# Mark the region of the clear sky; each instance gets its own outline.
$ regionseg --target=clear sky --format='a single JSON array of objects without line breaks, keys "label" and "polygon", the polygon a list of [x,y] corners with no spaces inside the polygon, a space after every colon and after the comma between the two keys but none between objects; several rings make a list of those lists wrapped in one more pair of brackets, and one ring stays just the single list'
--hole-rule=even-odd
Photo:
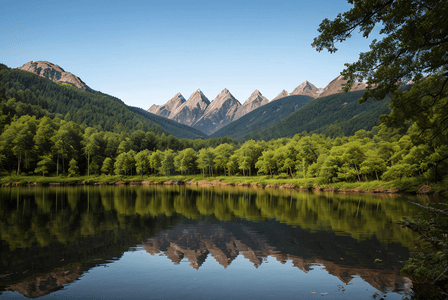
[{"label": "clear sky", "polygon": [[247,1],[243,0],[209,1],[135,1],[131,0],[121,1],[80,0],[76,1],[16,0],[12,1],[0,0],[0,62],[12,68],[19,67],[30,61],[49,61],[78,76],[93,89],[118,97],[129,105],[147,109],[153,104],[164,104],[179,92],[187,99],[199,87],[211,101],[226,87],[242,103],[257,89],[270,100],[276,96],[284,89],[290,92],[306,79],[318,87],[324,87],[342,71],[344,64],[356,61],[360,52],[367,51],[370,40],[357,36],[340,45],[338,53],[330,54],[326,51],[317,52],[311,45],[321,21],[325,18],[333,19],[337,14],[351,8],[346,0],[286,1]]}]

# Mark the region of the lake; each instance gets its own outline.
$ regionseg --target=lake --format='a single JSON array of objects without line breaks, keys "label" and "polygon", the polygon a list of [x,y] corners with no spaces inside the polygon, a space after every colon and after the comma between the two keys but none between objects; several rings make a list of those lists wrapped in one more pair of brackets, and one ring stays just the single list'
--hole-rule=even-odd
[{"label": "lake", "polygon": [[191,186],[81,186],[77,187],[26,188],[20,187],[0,188],[0,238],[1,254],[0,277],[0,299],[215,299],[381,299],[409,299],[412,292],[412,280],[399,274],[403,263],[414,249],[415,232],[395,224],[404,217],[418,216],[423,209],[410,202],[425,204],[428,200],[422,197],[378,195],[318,193],[273,189],[253,189],[241,187],[225,187],[203,188]]}]

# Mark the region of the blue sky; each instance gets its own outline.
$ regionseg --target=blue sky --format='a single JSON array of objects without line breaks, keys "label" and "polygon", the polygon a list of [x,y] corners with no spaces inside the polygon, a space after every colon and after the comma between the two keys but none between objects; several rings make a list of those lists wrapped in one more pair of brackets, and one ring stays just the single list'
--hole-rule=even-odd
[{"label": "blue sky", "polygon": [[1,1],[0,22],[0,62],[14,68],[31,61],[49,61],[78,76],[93,89],[118,97],[127,104],[147,109],[153,104],[164,104],[180,91],[186,99],[199,87],[211,101],[226,87],[242,103],[257,89],[270,100],[276,96],[284,89],[290,92],[306,79],[318,87],[324,87],[342,71],[344,64],[356,61],[361,51],[368,51],[370,40],[357,36],[340,45],[338,53],[330,54],[325,51],[317,52],[311,45],[321,21],[325,18],[333,19],[339,13],[351,8],[346,0],[286,1],[187,1],[96,1],[47,1],[43,0],[23,1]]}]

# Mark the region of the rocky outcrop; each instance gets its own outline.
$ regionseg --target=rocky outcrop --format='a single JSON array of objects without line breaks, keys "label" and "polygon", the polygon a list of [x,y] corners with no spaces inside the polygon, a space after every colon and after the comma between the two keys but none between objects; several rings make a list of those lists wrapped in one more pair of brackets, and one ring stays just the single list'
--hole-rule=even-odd
[{"label": "rocky outcrop", "polygon": [[241,105],[239,101],[232,95],[228,89],[224,89],[208,106],[203,115],[199,118],[197,122],[193,124],[193,127],[200,130],[205,133],[209,135],[233,121],[235,114]]},{"label": "rocky outcrop", "polygon": [[167,118],[169,118],[172,112],[174,111],[184,103],[186,102],[186,100],[182,95],[181,93],[177,93],[174,97],[165,104],[163,105],[152,105],[147,111],[154,114]]},{"label": "rocky outcrop", "polygon": [[238,109],[234,116],[233,120],[236,120],[248,113],[270,102],[269,101],[269,100],[261,94],[259,90],[255,90],[251,95]]},{"label": "rocky outcrop", "polygon": [[18,68],[18,69],[34,73],[35,74],[48,79],[56,83],[67,83],[72,85],[82,90],[87,91],[92,91],[80,78],[72,74],[73,73],[66,72],[59,66],[55,64],[45,61],[35,61],[37,62],[30,61],[22,66]]},{"label": "rocky outcrop", "polygon": [[172,111],[169,118],[177,122],[190,126],[194,125],[203,115],[210,103],[208,99],[202,92],[199,88],[193,93],[187,101],[182,104]]}]

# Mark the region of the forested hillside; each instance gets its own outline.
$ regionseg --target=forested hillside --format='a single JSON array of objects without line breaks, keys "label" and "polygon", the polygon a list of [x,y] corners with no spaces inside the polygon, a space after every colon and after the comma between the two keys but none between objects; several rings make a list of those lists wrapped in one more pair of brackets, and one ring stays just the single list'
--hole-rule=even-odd
[{"label": "forested hillside", "polygon": [[288,116],[288,115],[304,106],[314,99],[312,97],[301,95],[294,95],[282,98],[264,105],[243,116],[237,120],[222,128],[210,136],[214,138],[225,136],[236,138],[256,130],[264,128],[274,124],[279,121]]},{"label": "forested hillside", "polygon": [[4,65],[0,65],[0,88],[5,98],[10,101],[9,105],[13,107],[12,101],[17,103],[17,115],[56,116],[67,121],[73,121],[80,125],[95,127],[99,130],[119,132],[123,131],[129,132],[137,129],[167,135],[171,134],[179,138],[206,138],[205,134],[197,130],[170,120],[148,113],[141,109],[129,107],[119,99],[100,92],[87,92],[78,89],[69,84],[63,83],[56,84],[49,80],[38,76],[32,73],[16,69],[11,69]]},{"label": "forested hillside", "polygon": [[244,141],[252,139],[257,140],[267,140],[293,136],[304,131],[311,133],[321,133],[331,137],[351,136],[357,131],[362,129],[369,130],[380,124],[379,115],[391,113],[388,106],[390,102],[390,97],[381,101],[373,101],[360,104],[358,100],[365,91],[357,91],[348,93],[340,93],[316,99],[308,103],[274,124],[265,128],[261,128],[238,137],[237,141]]}]

